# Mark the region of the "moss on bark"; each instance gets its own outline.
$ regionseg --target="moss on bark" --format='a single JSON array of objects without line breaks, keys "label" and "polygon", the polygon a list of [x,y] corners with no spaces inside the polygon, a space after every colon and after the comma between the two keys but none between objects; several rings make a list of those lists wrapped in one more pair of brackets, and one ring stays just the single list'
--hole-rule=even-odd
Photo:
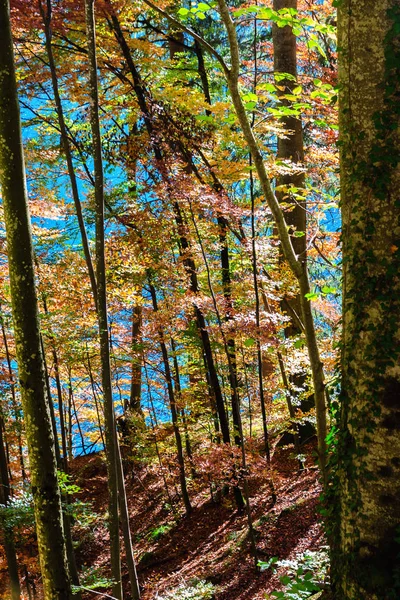
[{"label": "moss on bark", "polygon": [[400,493],[400,439],[398,432],[400,421],[400,174],[399,166],[400,146],[399,132],[400,64],[400,6],[396,0],[339,0],[340,112],[341,188],[342,193],[344,288],[342,372],[342,396],[338,450],[338,474],[339,496],[336,534],[338,539],[333,543],[333,562],[336,597],[342,600],[383,600],[400,597],[400,583],[397,564],[400,550],[397,542],[400,523],[400,506],[397,500]]},{"label": "moss on bark", "polygon": [[41,350],[33,262],[33,254],[27,198],[18,101],[17,95],[8,1],[0,0],[0,180],[5,218],[13,318],[19,379],[23,406],[30,464],[32,490],[34,501],[37,537],[44,590],[45,600],[69,600],[71,595],[64,540],[60,496],[57,479],[53,435],[49,408],[46,395],[43,360]]}]

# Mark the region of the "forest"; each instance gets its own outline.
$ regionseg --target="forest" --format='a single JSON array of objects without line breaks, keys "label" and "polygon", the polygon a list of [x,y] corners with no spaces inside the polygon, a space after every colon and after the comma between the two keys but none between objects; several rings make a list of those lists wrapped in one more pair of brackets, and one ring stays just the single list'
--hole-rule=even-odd
[{"label": "forest", "polygon": [[9,600],[397,600],[400,595],[400,0],[0,0],[0,599]]}]

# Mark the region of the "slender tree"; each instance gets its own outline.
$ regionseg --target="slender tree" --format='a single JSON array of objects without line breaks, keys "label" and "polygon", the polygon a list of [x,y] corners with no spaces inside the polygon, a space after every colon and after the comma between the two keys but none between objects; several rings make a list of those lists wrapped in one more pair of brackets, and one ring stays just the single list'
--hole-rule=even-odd
[{"label": "slender tree", "polygon": [[[286,160],[290,166],[287,173],[279,175],[276,182],[277,186],[276,196],[279,201],[285,203],[289,209],[285,213],[285,220],[293,235],[292,242],[294,251],[301,262],[307,264],[306,206],[304,201],[298,200],[305,186],[303,130],[301,119],[297,116],[284,116],[281,120],[284,135],[278,136],[277,151],[277,159]],[[289,103],[284,97],[291,94],[297,83],[297,40],[291,26],[280,27],[274,22],[272,28],[273,37],[274,71],[280,74],[288,74],[290,77],[279,81],[279,95],[283,104]],[[292,390],[304,390],[306,385],[306,375],[301,371],[292,370],[288,378],[289,387],[287,391],[296,400],[296,393]],[[297,10],[298,6],[297,0],[274,0],[273,5],[274,10],[289,9]],[[304,441],[315,433],[315,428],[308,423],[297,427],[300,441]],[[293,319],[285,329],[285,336],[289,338],[301,334],[302,330]],[[297,315],[301,315],[301,308],[300,299],[298,295],[289,301],[291,308]],[[301,401],[301,407],[304,412],[308,411],[314,406],[313,396]],[[291,188],[296,188],[298,194],[295,199]],[[286,310],[285,300],[282,304],[282,311]],[[296,415],[293,411],[291,418]]]},{"label": "slender tree", "polygon": [[129,411],[132,415],[141,416],[142,418],[141,399],[142,371],[143,356],[142,337],[141,331],[142,325],[142,307],[140,304],[136,304],[133,308],[132,313],[132,352],[133,350],[131,385],[129,403],[126,403],[125,410],[129,409]]},{"label": "slender tree", "polygon": [[[14,541],[13,526],[2,517],[0,520],[4,542],[4,547],[7,561],[7,565],[10,579],[10,584],[11,600],[20,600],[20,596],[21,592],[19,578],[17,556]],[[0,415],[0,504],[6,507],[9,502],[10,492],[10,485],[8,473],[6,452],[3,437],[3,420]]]},{"label": "slender tree", "polygon": [[114,582],[113,587],[113,595],[119,600],[123,597],[121,574],[118,506],[118,456],[115,419],[112,389],[108,327],[104,221],[104,182],[101,135],[99,120],[99,107],[97,69],[95,21],[93,0],[85,0],[86,29],[87,33],[89,66],[90,119],[93,144],[93,154],[95,177],[95,211],[96,233],[96,269],[97,291],[97,312],[100,342],[101,374],[104,402],[104,414],[106,453],[109,497],[109,520],[108,525],[110,537],[111,569]]},{"label": "slender tree", "polygon": [[16,84],[8,0],[0,0],[0,179],[5,216],[13,317],[19,378],[24,412],[39,553],[45,596],[46,600],[70,600],[71,594],[62,521],[61,501],[57,478],[53,433],[45,385],[43,360],[40,342],[37,299],[34,276],[32,241],[28,208],[19,110]]},{"label": "slender tree", "polygon": [[[187,489],[185,468],[181,435],[178,420],[178,409],[176,405],[176,396],[173,384],[173,380],[169,362],[168,352],[164,337],[163,331],[160,326],[158,329],[159,342],[163,359],[164,369],[168,392],[173,427],[177,450],[182,498],[184,503],[187,517],[193,511]],[[158,312],[158,305],[155,288],[149,279],[149,288],[154,312]]]},{"label": "slender tree", "polygon": [[97,289],[96,278],[91,256],[87,234],[80,199],[78,181],[75,172],[69,132],[65,120],[57,75],[57,71],[53,53],[52,40],[52,0],[39,0],[39,9],[44,24],[45,42],[46,49],[51,76],[55,104],[61,136],[61,142],[66,159],[72,194],[81,237],[82,244],[90,280],[95,306],[97,302]]},{"label": "slender tree", "polygon": [[0,312],[0,323],[8,370],[11,392],[12,404],[17,433],[18,446],[19,460],[21,468],[21,474],[24,481],[26,480],[26,476],[23,452],[22,443],[22,427],[20,411],[17,401],[15,390],[15,382],[11,359],[4,322],[3,316]]},{"label": "slender tree", "polygon": [[100,342],[101,372],[104,402],[105,439],[108,476],[109,500],[109,522],[111,561],[112,574],[114,579],[113,592],[118,600],[123,597],[121,570],[118,513],[121,517],[132,595],[135,600],[140,599],[140,593],[132,547],[129,519],[122,462],[117,435],[113,401],[110,358],[110,346],[108,332],[107,285],[106,278],[105,247],[104,216],[104,179],[99,111],[96,46],[95,18],[94,13],[94,0],[85,0],[86,29],[88,44],[89,70],[89,83],[91,104],[90,109],[90,117],[93,145],[93,156],[95,176],[96,268],[97,290],[97,312]]},{"label": "slender tree", "polygon": [[[199,285],[196,267],[187,233],[183,212],[174,192],[174,184],[168,174],[168,165],[158,138],[157,132],[154,127],[150,92],[146,88],[134,63],[129,46],[126,40],[117,16],[109,0],[106,0],[109,10],[108,22],[118,42],[129,69],[132,79],[132,86],[136,95],[139,107],[141,111],[146,129],[150,139],[155,158],[160,169],[161,176],[166,186],[173,208],[175,223],[178,231],[180,251],[189,282],[189,288],[195,297],[199,295]],[[197,302],[193,302],[196,324],[203,349],[204,363],[206,367],[208,382],[212,392],[218,416],[223,443],[230,443],[230,436],[229,425],[224,403],[222,391],[213,357],[210,338],[204,315]],[[180,24],[174,20],[175,24],[180,30]]]}]

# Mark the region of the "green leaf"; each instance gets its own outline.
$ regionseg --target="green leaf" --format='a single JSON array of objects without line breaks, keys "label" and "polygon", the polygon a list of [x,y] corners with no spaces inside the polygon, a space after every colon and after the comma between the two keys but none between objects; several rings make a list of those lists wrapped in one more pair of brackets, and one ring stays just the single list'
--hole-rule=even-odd
[{"label": "green leaf", "polygon": [[250,93],[246,93],[243,97],[243,100],[246,101],[257,102],[258,100],[258,98],[256,94],[254,93],[248,92]]},{"label": "green leaf", "polygon": [[181,16],[187,16],[189,14],[189,10],[186,8],[183,7],[178,10],[178,14]]},{"label": "green leaf", "polygon": [[303,339],[299,339],[294,342],[294,348],[297,349],[301,349],[305,344],[305,340]]},{"label": "green leaf", "polygon": [[247,338],[243,343],[245,347],[250,347],[254,345],[255,344],[255,340],[252,338]]},{"label": "green leaf", "polygon": [[270,92],[276,92],[277,90],[276,86],[274,84],[270,83],[263,83],[258,86],[259,89],[264,90]]},{"label": "green leaf", "polygon": [[274,12],[272,9],[268,8],[262,8],[259,12],[258,17],[263,20],[267,20],[271,19],[274,13]]},{"label": "green leaf", "polygon": [[294,237],[299,238],[304,237],[306,235],[304,231],[295,231],[293,234]]},{"label": "green leaf", "polygon": [[196,120],[199,121],[204,122],[208,122],[212,123],[214,122],[214,118],[212,116],[208,115],[196,115]]},{"label": "green leaf", "polygon": [[331,287],[327,286],[323,286],[321,291],[322,291],[323,294],[332,294],[337,292],[336,288]]},{"label": "green leaf", "polygon": [[293,81],[295,82],[296,81],[296,77],[293,75],[288,73],[280,72],[275,72],[274,75],[275,81],[279,82],[284,80]]},{"label": "green leaf", "polygon": [[318,300],[319,294],[315,292],[311,292],[307,294],[305,294],[305,298],[310,301]]},{"label": "green leaf", "polygon": [[205,12],[209,10],[210,10],[211,7],[206,3],[202,2],[201,1],[198,5],[198,7],[201,11]]},{"label": "green leaf", "polygon": [[257,104],[256,102],[246,102],[244,106],[245,106],[246,110],[254,110]]},{"label": "green leaf", "polygon": [[314,38],[310,38],[306,43],[308,48],[311,49],[315,48],[319,53],[322,56],[326,59],[327,57],[325,52],[323,48],[318,40]]}]

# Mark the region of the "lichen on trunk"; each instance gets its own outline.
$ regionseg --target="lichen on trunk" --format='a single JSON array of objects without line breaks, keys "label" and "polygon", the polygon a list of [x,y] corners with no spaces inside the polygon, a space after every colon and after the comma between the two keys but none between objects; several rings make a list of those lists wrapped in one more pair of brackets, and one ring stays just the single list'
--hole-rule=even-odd
[{"label": "lichen on trunk", "polygon": [[342,394],[338,448],[338,475],[339,495],[336,536],[333,545],[334,580],[337,598],[372,600],[398,598],[400,594],[400,571],[398,566],[400,518],[400,432],[400,226],[399,117],[398,102],[400,90],[400,7],[398,1],[341,0],[339,4],[340,112],[341,192],[343,227],[344,303],[343,309]]},{"label": "lichen on trunk", "polygon": [[14,329],[19,378],[25,422],[35,514],[37,537],[45,600],[69,600],[71,596],[62,521],[61,503],[57,477],[53,434],[44,376],[44,367],[40,341],[37,298],[35,284],[30,219],[28,208],[19,110],[16,83],[8,1],[0,0],[0,180],[5,218]]}]

